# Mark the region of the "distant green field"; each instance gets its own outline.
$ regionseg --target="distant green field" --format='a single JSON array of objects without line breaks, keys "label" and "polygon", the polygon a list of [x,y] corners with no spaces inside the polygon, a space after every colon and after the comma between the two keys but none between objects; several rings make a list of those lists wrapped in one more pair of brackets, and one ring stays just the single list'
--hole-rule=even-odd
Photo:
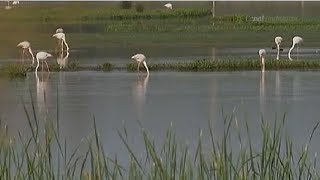
[{"label": "distant green field", "polygon": [[210,8],[178,8],[171,11],[163,8],[155,9],[146,9],[142,12],[137,12],[135,8],[129,9],[122,9],[117,6],[99,6],[84,2],[62,5],[24,5],[8,10],[0,10],[0,17],[1,24],[0,29],[0,41],[7,43],[0,45],[0,57],[8,57],[17,50],[13,48],[19,42],[23,40],[29,40],[37,50],[42,47],[53,48],[56,43],[51,36],[57,27],[63,27],[67,35],[67,39],[72,48],[78,48],[92,46],[108,47],[113,46],[165,46],[174,44],[179,45],[203,47],[213,46],[218,47],[271,47],[274,43],[274,37],[280,35],[284,38],[283,47],[290,47],[292,37],[298,35],[304,38],[304,47],[316,47],[319,45],[320,17],[315,17],[306,19],[294,17],[263,17],[261,21],[252,21],[252,17],[244,15],[218,16],[212,19]]}]

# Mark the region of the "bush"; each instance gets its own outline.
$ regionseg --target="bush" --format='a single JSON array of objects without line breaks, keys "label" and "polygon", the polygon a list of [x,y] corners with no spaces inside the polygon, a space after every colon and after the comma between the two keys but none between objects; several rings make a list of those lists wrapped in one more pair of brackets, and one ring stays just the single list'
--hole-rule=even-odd
[{"label": "bush", "polygon": [[144,6],[142,4],[138,4],[136,7],[136,11],[140,13],[144,11]]},{"label": "bush", "polygon": [[122,1],[121,4],[121,8],[124,9],[131,9],[132,7],[132,2],[130,1]]},{"label": "bush", "polygon": [[115,66],[110,63],[105,63],[98,66],[99,71],[100,70],[105,71],[111,71],[114,67]]},{"label": "bush", "polygon": [[1,68],[1,74],[2,74],[9,77],[10,78],[24,78],[28,75],[27,74],[29,68],[26,65],[22,64],[6,64],[8,65],[3,65]]}]

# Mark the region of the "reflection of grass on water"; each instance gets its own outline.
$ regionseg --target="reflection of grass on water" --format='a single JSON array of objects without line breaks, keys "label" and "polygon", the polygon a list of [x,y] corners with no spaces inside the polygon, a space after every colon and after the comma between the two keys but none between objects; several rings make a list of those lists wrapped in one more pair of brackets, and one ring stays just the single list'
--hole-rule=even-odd
[{"label": "reflection of grass on water", "polygon": [[[143,138],[145,153],[143,157],[130,147],[127,131],[125,125],[122,131],[118,131],[121,140],[128,151],[128,164],[119,164],[117,157],[109,157],[105,152],[95,121],[92,135],[85,139],[80,147],[86,150],[84,154],[79,152],[80,145],[73,150],[67,149],[69,143],[59,137],[59,121],[43,120],[37,116],[34,107],[30,112],[24,107],[31,135],[27,136],[20,133],[18,137],[14,138],[9,135],[7,126],[0,122],[0,179],[117,179],[180,179],[184,180],[193,179],[262,179],[319,179],[319,171],[316,165],[316,158],[312,160],[309,149],[311,140],[319,124],[312,129],[308,143],[300,151],[296,151],[294,144],[289,137],[284,137],[285,115],[282,121],[271,126],[263,120],[260,127],[261,137],[261,144],[257,147],[252,144],[250,130],[246,122],[246,135],[243,136],[234,117],[225,118],[222,137],[218,138],[214,136],[212,125],[208,120],[209,140],[209,145],[203,145],[204,135],[200,129],[195,153],[190,152],[188,147],[179,142],[173,128],[169,128],[162,144],[156,144],[150,134],[141,127],[140,132]],[[238,138],[239,149],[231,145],[231,138]]]},{"label": "reflection of grass on water", "polygon": [[[203,72],[226,71],[241,71],[260,70],[261,68],[259,60],[255,58],[253,59],[240,59],[233,58],[229,59],[214,60],[216,61],[202,59],[204,60],[197,60],[188,62],[168,63],[149,63],[148,66],[151,71],[182,71]],[[125,66],[127,67],[118,67],[115,65],[108,62],[95,66],[82,66],[77,62],[69,62],[65,68],[60,68],[59,64],[49,64],[50,71],[54,72],[65,71],[100,71],[109,72],[115,70],[125,70],[129,72],[133,72],[137,71],[137,63],[130,63]],[[320,62],[317,60],[295,60],[291,61],[287,60],[266,60],[266,70],[320,70]],[[0,68],[0,74],[5,75],[11,78],[17,78],[26,77],[28,72],[34,71],[34,67],[20,64],[10,64],[4,65]],[[46,71],[46,67],[43,69]],[[141,70],[143,69],[141,66]]]}]

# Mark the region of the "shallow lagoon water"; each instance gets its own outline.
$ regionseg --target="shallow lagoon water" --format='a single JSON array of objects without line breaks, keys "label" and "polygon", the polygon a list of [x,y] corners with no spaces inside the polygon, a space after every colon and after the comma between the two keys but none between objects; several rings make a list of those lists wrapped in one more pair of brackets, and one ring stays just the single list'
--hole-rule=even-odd
[{"label": "shallow lagoon water", "polygon": [[[263,74],[257,71],[200,73],[182,72],[151,72],[149,77],[142,73],[110,72],[110,73],[82,71],[77,72],[39,73],[39,82],[33,73],[29,73],[26,80],[1,81],[1,88],[2,96],[0,100],[2,119],[7,122],[12,134],[16,135],[17,130],[28,133],[27,121],[22,104],[26,104],[28,111],[31,112],[30,91],[40,119],[56,119],[57,105],[57,98],[59,102],[59,116],[61,136],[67,139],[69,149],[75,148],[83,138],[93,132],[93,116],[95,117],[100,135],[106,151],[110,155],[118,154],[121,161],[125,161],[127,157],[127,152],[117,133],[125,125],[128,131],[130,144],[137,153],[143,152],[142,139],[138,124],[139,120],[146,130],[155,138],[156,142],[162,142],[165,136],[165,131],[172,125],[180,140],[192,147],[197,142],[199,131],[203,128],[204,138],[208,137],[208,119],[212,122],[216,139],[221,138],[223,131],[223,117],[234,113],[239,128],[245,135],[245,121],[249,123],[250,131],[254,144],[258,146],[260,142],[260,134],[261,114],[266,122],[271,123],[275,121],[280,122],[284,114],[287,114],[285,130],[299,147],[305,144],[312,129],[319,120],[320,97],[317,95],[320,90],[320,73],[316,71],[268,71]],[[320,150],[320,145],[316,142],[319,137],[319,132],[316,132],[311,148],[313,153]],[[237,132],[236,123],[232,123],[232,132]],[[239,147],[237,140],[233,140],[233,146]],[[209,140],[205,144],[209,145]]]}]

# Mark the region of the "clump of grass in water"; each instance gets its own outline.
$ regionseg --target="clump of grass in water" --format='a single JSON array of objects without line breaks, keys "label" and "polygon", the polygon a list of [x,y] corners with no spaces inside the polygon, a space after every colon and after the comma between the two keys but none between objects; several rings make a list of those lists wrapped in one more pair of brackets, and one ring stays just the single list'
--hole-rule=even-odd
[{"label": "clump of grass in water", "polygon": [[[190,62],[168,63],[153,63],[148,64],[149,69],[152,71],[170,70],[177,71],[191,71],[195,72],[200,71],[227,71],[250,70],[261,70],[260,61],[257,59],[233,59],[217,60],[213,61],[204,59],[205,60],[198,60]],[[266,60],[266,70],[313,70],[320,69],[320,62],[315,60],[306,60],[302,61],[302,60],[297,61],[279,60],[281,61],[275,60]],[[130,63],[126,65],[127,71],[137,71],[137,64],[133,63]]]},{"label": "clump of grass in water", "polygon": [[107,71],[112,71],[113,70],[115,66],[113,64],[106,62],[108,63],[104,63],[100,65],[99,64],[97,68],[98,70]]},{"label": "clump of grass in water", "polygon": [[22,64],[6,64],[1,67],[1,74],[2,74],[9,77],[10,78],[25,78],[27,75],[28,70],[29,72],[30,67],[26,65]]},{"label": "clump of grass in water", "polygon": [[49,65],[50,71],[56,72],[63,71],[77,71],[82,69],[86,67],[81,67],[78,62],[72,61],[70,62],[64,67],[60,67],[60,65],[56,63],[52,64]]}]

